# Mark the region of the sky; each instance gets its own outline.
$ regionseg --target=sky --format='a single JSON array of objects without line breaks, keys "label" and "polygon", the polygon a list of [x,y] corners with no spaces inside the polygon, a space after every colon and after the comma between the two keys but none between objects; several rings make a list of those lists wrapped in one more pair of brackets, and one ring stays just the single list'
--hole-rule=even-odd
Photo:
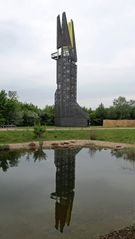
[{"label": "sky", "polygon": [[68,20],[73,19],[75,30],[76,41],[78,60],[77,65],[78,69],[77,74],[77,100],[80,105],[93,109],[98,107],[101,102],[107,107],[113,104],[113,100],[123,95],[128,100],[135,99],[135,7],[135,0],[56,0],[0,0],[0,90],[4,89],[7,92],[11,90],[17,91],[18,99],[23,102],[32,103],[42,108],[48,105],[54,105],[54,95],[56,88],[56,62],[51,59],[51,53],[56,52],[56,19],[57,15],[65,11]]}]

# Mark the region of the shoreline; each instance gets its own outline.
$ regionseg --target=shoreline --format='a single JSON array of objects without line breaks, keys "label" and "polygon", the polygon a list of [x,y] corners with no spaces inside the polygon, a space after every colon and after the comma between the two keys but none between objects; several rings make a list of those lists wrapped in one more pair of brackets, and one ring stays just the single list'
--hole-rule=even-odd
[{"label": "shoreline", "polygon": [[123,239],[121,238],[126,239],[135,239],[135,224],[132,225],[127,227],[124,227],[124,228],[117,230],[113,231],[108,234],[101,236],[99,236],[95,239]]},{"label": "shoreline", "polygon": [[60,140],[58,141],[35,141],[23,143],[4,144],[0,144],[2,151],[2,147],[6,149],[6,146],[8,150],[23,149],[31,149],[31,148],[35,149],[40,147],[41,146],[46,149],[61,148],[67,148],[82,147],[86,147],[95,146],[105,148],[119,149],[130,148],[135,148],[135,144],[119,143],[110,142],[106,141],[90,140]]}]

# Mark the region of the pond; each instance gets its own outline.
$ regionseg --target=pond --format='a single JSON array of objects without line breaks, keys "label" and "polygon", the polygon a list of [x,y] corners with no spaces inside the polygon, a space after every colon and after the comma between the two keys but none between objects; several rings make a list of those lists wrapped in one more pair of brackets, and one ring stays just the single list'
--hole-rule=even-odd
[{"label": "pond", "polygon": [[36,150],[27,152],[13,151],[0,152],[0,238],[3,239],[61,239],[93,239],[100,235],[130,224],[135,220],[135,166],[133,161],[123,156],[119,152],[108,149],[96,150],[92,148],[86,148],[80,149],[75,149]]}]

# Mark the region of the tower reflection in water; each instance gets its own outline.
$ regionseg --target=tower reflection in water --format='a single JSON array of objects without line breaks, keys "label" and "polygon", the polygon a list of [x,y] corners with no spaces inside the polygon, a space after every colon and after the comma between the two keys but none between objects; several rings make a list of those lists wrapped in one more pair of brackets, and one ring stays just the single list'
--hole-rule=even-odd
[{"label": "tower reflection in water", "polygon": [[72,208],[73,206],[74,195],[75,183],[75,158],[76,154],[81,150],[79,149],[56,149],[55,152],[55,158],[54,162],[56,167],[56,191],[52,193],[51,194],[51,198],[56,200],[55,207],[55,228],[61,232],[63,232],[63,231],[65,224],[70,225]]}]

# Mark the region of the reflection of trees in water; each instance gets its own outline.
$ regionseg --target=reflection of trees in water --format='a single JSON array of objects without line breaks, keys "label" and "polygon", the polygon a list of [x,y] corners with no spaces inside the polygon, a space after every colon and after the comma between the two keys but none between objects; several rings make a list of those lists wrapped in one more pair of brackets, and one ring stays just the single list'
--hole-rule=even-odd
[{"label": "reflection of trees in water", "polygon": [[131,149],[133,148],[129,149],[120,149],[116,150],[116,149],[111,151],[112,156],[114,156],[118,158],[122,158],[126,160],[129,160],[135,162],[135,149]]},{"label": "reflection of trees in water", "polygon": [[34,161],[35,163],[38,159],[38,161],[45,160],[46,160],[47,157],[45,152],[40,148],[38,149],[33,152]]},{"label": "reflection of trees in water", "polygon": [[0,155],[0,169],[1,167],[4,172],[5,172],[9,169],[7,168],[18,166],[18,161],[19,163],[18,159],[22,156],[22,152],[18,151],[4,151],[2,152],[1,150]]},{"label": "reflection of trees in water", "polygon": [[91,158],[89,159],[94,158],[95,154],[96,154],[97,150],[100,151],[102,150],[102,148],[92,145],[91,146],[88,150],[88,152],[90,157]]},{"label": "reflection of trees in water", "polygon": [[60,230],[60,232],[64,232],[63,231],[65,224],[69,225],[70,224],[71,216],[72,209],[74,196],[75,180],[75,155],[81,150],[79,149],[56,149],[55,152],[55,157],[54,161],[56,168],[56,191],[53,193],[51,193],[51,198],[56,200],[55,207],[55,228]]},{"label": "reflection of trees in water", "polygon": [[[135,165],[135,149],[133,148],[130,149],[115,149],[111,150],[111,155],[116,157],[117,158],[121,158],[127,161],[133,162],[132,163],[133,169]],[[123,169],[128,169],[132,170],[128,167],[123,167]]]},{"label": "reflection of trees in water", "polygon": [[[135,162],[135,149],[133,148],[129,149],[130,148],[126,149],[112,149],[111,151],[111,155],[116,157],[117,158],[122,158],[126,160],[131,160],[129,161]],[[100,151],[104,148],[95,147],[97,146],[93,146],[89,148],[88,151],[88,152],[90,156],[90,158],[94,158],[93,157],[97,151],[97,150]]]},{"label": "reflection of trees in water", "polygon": [[26,160],[29,161],[31,157],[32,158],[33,158],[35,163],[37,161],[46,160],[47,158],[47,156],[41,145],[40,144],[39,148],[32,150],[27,151]]},{"label": "reflection of trees in water", "polygon": [[43,141],[39,142],[39,148],[37,149],[33,152],[34,161],[35,163],[38,159],[38,161],[45,160],[46,160],[47,157],[46,154],[43,149],[43,142],[41,142]]},{"label": "reflection of trees in water", "polygon": [[19,160],[21,156],[25,156],[27,161],[28,159],[29,161],[31,155],[33,159],[34,157],[34,162],[43,160],[46,160],[47,157],[46,154],[42,148],[43,147],[39,147],[38,149],[26,151],[12,150],[14,151],[7,150],[9,151],[1,151],[0,154],[0,169],[1,167],[4,172],[5,172],[11,167],[17,167],[19,163]]}]

